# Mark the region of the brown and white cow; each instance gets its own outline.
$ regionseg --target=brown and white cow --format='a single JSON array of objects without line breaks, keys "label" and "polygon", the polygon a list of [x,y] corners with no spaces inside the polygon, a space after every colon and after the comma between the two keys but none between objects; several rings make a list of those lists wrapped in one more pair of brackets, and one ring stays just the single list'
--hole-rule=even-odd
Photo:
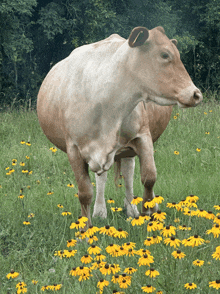
[{"label": "brown and white cow", "polygon": [[40,124],[45,134],[51,142],[67,154],[77,182],[82,215],[88,217],[90,225],[90,206],[93,194],[93,188],[89,177],[88,168],[100,175],[109,169],[113,163],[117,151],[132,140],[136,140],[136,148],[135,153],[139,156],[141,165],[141,176],[145,189],[145,195],[155,181],[155,173],[149,170],[148,157],[151,156],[149,147],[153,142],[146,136],[138,137],[137,126],[133,126],[133,131],[127,130],[125,135],[121,137],[121,128],[127,117],[140,101],[153,101],[161,105],[178,105],[182,107],[190,107],[198,105],[202,99],[202,95],[200,91],[193,83],[181,61],[175,40],[169,40],[161,26],[150,30],[140,26],[132,30],[128,40],[115,34],[104,40],[77,48],[66,58],[54,66],[47,75],[42,84],[38,94],[37,109]]},{"label": "brown and white cow", "polygon": [[[151,199],[154,197],[153,186],[156,180],[156,168],[154,158],[153,144],[162,134],[168,125],[172,111],[173,106],[162,106],[158,105],[153,102],[140,102],[131,113],[124,121],[121,128],[121,136],[125,136],[128,131],[132,131],[135,125],[138,125],[139,127],[136,137],[147,137],[148,139],[147,145],[145,146],[148,150],[148,154],[144,168],[148,168],[150,172],[152,182],[147,187],[143,204],[147,199]],[[120,173],[120,170],[124,178],[124,182],[126,191],[126,196],[124,201],[124,205],[128,216],[135,217],[139,215],[136,205],[132,205],[131,202],[133,198],[133,180],[135,164],[135,157],[137,154],[135,153],[137,140],[135,139],[130,141],[127,145],[118,150],[115,157],[116,165],[116,173]],[[107,218],[107,212],[104,194],[107,177],[107,171],[98,176],[96,173],[96,196],[93,214],[93,217],[99,216],[103,218]],[[142,211],[145,212],[146,208],[142,205]],[[154,211],[152,210],[147,212],[149,213]]]}]

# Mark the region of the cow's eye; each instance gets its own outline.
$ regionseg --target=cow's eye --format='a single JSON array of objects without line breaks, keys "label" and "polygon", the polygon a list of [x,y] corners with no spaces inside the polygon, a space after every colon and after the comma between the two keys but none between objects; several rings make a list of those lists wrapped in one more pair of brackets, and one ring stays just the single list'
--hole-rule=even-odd
[{"label": "cow's eye", "polygon": [[163,59],[168,59],[169,58],[169,54],[164,52],[163,53],[162,51],[161,56]]}]

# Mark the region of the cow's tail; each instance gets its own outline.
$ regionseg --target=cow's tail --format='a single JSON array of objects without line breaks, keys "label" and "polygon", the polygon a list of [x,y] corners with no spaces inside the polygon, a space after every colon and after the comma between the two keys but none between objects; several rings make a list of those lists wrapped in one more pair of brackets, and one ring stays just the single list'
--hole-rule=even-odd
[{"label": "cow's tail", "polygon": [[121,169],[121,159],[116,159],[114,165],[114,170],[115,176],[114,178],[115,186],[118,187],[118,181],[120,177]]}]

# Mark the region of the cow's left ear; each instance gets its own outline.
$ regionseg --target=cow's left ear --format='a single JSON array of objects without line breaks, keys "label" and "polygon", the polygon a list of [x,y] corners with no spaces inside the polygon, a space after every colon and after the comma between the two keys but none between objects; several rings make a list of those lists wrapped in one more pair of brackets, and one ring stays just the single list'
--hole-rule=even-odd
[{"label": "cow's left ear", "polygon": [[176,47],[178,43],[179,42],[175,39],[171,39],[171,41]]},{"label": "cow's left ear", "polygon": [[149,36],[149,32],[147,28],[143,27],[135,27],[131,32],[130,37],[129,35],[128,42],[129,46],[133,48],[139,46],[143,45],[146,40],[147,40]]}]

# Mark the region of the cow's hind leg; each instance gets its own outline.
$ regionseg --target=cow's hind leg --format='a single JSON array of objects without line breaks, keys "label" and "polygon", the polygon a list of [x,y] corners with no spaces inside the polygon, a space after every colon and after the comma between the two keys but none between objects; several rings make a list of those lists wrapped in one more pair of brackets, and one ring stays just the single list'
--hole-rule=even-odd
[{"label": "cow's hind leg", "polygon": [[133,180],[135,164],[135,157],[129,157],[127,158],[122,158],[121,161],[121,171],[124,178],[126,192],[126,196],[124,201],[124,205],[126,209],[128,218],[129,217],[135,217],[139,215],[139,213],[136,205],[131,204],[131,202],[133,199]]},{"label": "cow's hind leg", "polygon": [[96,180],[96,198],[94,206],[93,217],[97,217],[98,216],[103,218],[107,218],[107,211],[104,194],[105,189],[105,185],[107,178],[107,171],[99,175],[95,174]]},{"label": "cow's hind leg", "polygon": [[71,145],[71,147],[67,145],[67,152],[69,160],[70,163],[76,179],[78,187],[78,193],[79,199],[81,206],[81,212],[82,216],[86,216],[88,219],[88,225],[91,225],[90,210],[90,205],[92,200],[93,194],[93,187],[91,183],[88,171],[88,165],[82,158],[78,149],[76,145]]},{"label": "cow's hind leg", "polygon": [[150,135],[147,135],[136,139],[136,144],[135,144],[137,149],[136,151],[139,157],[140,163],[141,180],[143,185],[144,185],[144,189],[143,202],[142,211],[148,213],[146,214],[150,214],[158,210],[158,206],[157,204],[152,208],[146,208],[144,205],[146,201],[151,201],[155,196],[153,191],[153,187],[156,181],[156,168],[154,160],[154,156],[153,145],[152,139]]}]

